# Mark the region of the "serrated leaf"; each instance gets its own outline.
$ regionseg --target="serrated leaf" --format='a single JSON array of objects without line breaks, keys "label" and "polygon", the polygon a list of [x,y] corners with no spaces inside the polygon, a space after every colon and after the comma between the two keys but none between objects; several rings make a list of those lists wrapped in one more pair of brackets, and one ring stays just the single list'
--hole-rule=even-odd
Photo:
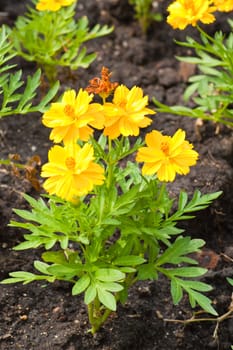
[{"label": "serrated leaf", "polygon": [[44,112],[48,104],[55,96],[58,90],[60,85],[59,81],[57,81],[49,90],[46,95],[42,98],[39,104],[36,108],[42,113]]},{"label": "serrated leaf", "polygon": [[183,260],[182,256],[184,256],[189,253],[197,251],[199,248],[205,244],[204,240],[195,239],[191,240],[190,237],[178,237],[174,243],[164,251],[164,253],[160,256],[156,262],[156,266],[159,266],[168,263],[176,264],[182,262]]},{"label": "serrated leaf", "polygon": [[211,304],[211,300],[207,297],[200,293],[192,290],[190,293],[191,297],[196,301],[196,303],[202,307],[202,309],[209,313],[213,315],[218,316],[218,314],[214,308],[213,308]]},{"label": "serrated leaf", "polygon": [[[18,110],[22,110],[28,102],[29,101],[33,99],[36,93],[36,90],[40,83],[40,74],[41,76],[40,70],[37,70],[35,74],[32,76],[28,76],[27,78],[27,82],[23,93],[20,99],[19,103],[17,107]],[[30,106],[30,105],[26,107],[29,108]]]},{"label": "serrated leaf", "polygon": [[145,264],[138,267],[138,280],[156,280],[158,278],[158,274],[154,266],[154,264]]}]

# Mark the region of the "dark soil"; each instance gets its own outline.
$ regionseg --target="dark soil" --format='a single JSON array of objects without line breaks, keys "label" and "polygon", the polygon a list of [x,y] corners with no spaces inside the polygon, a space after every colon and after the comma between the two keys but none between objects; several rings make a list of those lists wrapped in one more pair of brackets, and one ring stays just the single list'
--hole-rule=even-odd
[{"label": "dark soil", "polygon": [[[169,322],[164,319],[188,319],[193,315],[186,296],[178,306],[172,306],[168,281],[161,277],[158,281],[138,283],[131,289],[128,301],[124,306],[120,305],[117,311],[94,337],[87,332],[89,328],[86,308],[81,297],[71,297],[71,285],[59,282],[50,285],[35,283],[27,285],[0,285],[0,350],[87,350],[91,349],[118,350],[136,349],[140,350],[205,349],[229,349],[233,341],[233,318],[228,318],[219,323],[215,339],[213,335],[217,322],[199,322],[186,325]],[[77,7],[77,17],[84,14],[88,16],[91,26],[97,23],[115,25],[115,30],[111,35],[93,41],[88,44],[90,50],[97,50],[98,59],[86,70],[81,69],[71,75],[64,71],[60,71],[61,93],[69,86],[77,90],[81,87],[85,88],[92,77],[98,76],[103,65],[109,68],[113,73],[112,79],[131,87],[135,85],[142,87],[146,94],[170,105],[182,103],[182,95],[189,75],[193,73],[193,67],[178,63],[174,55],[188,54],[174,43],[174,38],[181,40],[188,34],[196,34],[195,29],[183,31],[174,31],[165,22],[153,23],[147,35],[143,35],[138,24],[134,19],[132,9],[126,0],[79,0]],[[192,119],[156,113],[152,127],[171,135],[180,127],[185,130],[189,139],[200,154],[200,160],[187,177],[179,177],[169,187],[170,194],[176,196],[182,188],[191,195],[196,188],[205,193],[222,190],[223,194],[211,207],[198,214],[196,219],[179,224],[186,229],[186,234],[206,240],[206,248],[198,258],[201,265],[210,269],[203,280],[214,287],[209,294],[219,315],[226,313],[231,302],[232,287],[226,282],[226,277],[233,274],[233,139],[232,129],[204,122],[200,127]],[[0,167],[0,280],[7,277],[9,272],[19,270],[31,271],[34,260],[41,258],[39,250],[18,252],[11,249],[23,239],[23,234],[20,230],[8,227],[9,220],[13,217],[12,208],[22,208],[26,205],[22,197],[22,191],[38,197],[37,193],[26,179],[14,176],[10,168]],[[44,163],[47,159],[47,151],[50,145],[48,139],[49,130],[42,126],[40,113],[36,113],[32,115],[8,117],[0,121],[0,158],[5,158],[10,154],[19,153],[23,162],[37,153]],[[28,1],[2,0],[0,6],[0,23],[14,24],[17,15],[24,12]],[[25,75],[35,72],[36,66],[19,59],[18,67],[23,69]],[[222,17],[212,26],[207,29],[213,32],[217,29],[227,30],[226,18]],[[159,6],[162,13],[166,14],[167,1],[160,1]]]}]

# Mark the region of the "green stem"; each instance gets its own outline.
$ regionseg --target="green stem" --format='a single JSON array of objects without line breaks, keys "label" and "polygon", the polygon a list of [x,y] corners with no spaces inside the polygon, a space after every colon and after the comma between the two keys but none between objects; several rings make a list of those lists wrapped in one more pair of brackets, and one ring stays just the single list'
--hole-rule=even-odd
[{"label": "green stem", "polygon": [[109,154],[108,165],[108,173],[107,180],[106,185],[107,183],[107,188],[110,188],[112,183],[113,175],[113,171],[114,163],[111,158],[112,145],[112,141],[109,137],[108,139],[108,150]]},{"label": "green stem", "polygon": [[197,26],[196,26],[199,32],[200,33],[206,37],[209,41],[214,42],[214,38],[209,35],[197,24]]},{"label": "green stem", "polygon": [[161,200],[165,190],[166,190],[166,184],[163,182],[162,182],[159,193],[157,198],[157,202],[158,204]]},{"label": "green stem", "polygon": [[109,316],[112,312],[113,311],[109,309],[105,309],[105,310],[101,316],[97,316],[101,314],[100,307],[101,309],[99,301],[97,302],[98,299],[96,298],[93,303],[88,304],[88,315],[91,326],[90,332],[94,335],[105,322]]},{"label": "green stem", "polygon": [[[104,311],[101,310],[103,307],[100,303],[98,298],[96,297],[94,301],[92,303],[88,304],[88,315],[91,326],[90,332],[94,335],[105,322],[113,311],[104,307]],[[127,287],[128,288],[134,284],[138,280],[136,276],[135,278],[135,273],[133,273],[128,276],[126,281]],[[115,298],[116,298],[116,302],[118,302],[120,297],[119,293],[116,293]]]},{"label": "green stem", "polygon": [[0,159],[0,165],[14,165],[16,167],[20,169],[24,169],[25,167],[25,166],[19,163],[15,163],[13,160],[9,159]]}]

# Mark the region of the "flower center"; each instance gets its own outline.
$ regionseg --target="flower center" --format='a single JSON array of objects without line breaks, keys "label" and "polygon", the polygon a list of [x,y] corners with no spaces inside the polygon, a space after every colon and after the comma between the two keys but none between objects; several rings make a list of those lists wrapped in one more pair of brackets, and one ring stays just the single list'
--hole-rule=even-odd
[{"label": "flower center", "polygon": [[165,141],[166,142],[161,142],[160,148],[167,157],[169,154],[169,143]]},{"label": "flower center", "polygon": [[74,158],[72,157],[67,157],[65,163],[66,165],[69,170],[74,170],[76,163]]},{"label": "flower center", "polygon": [[75,111],[73,107],[74,106],[72,106],[68,104],[66,105],[65,105],[64,109],[64,113],[68,116],[72,118],[75,118]]}]

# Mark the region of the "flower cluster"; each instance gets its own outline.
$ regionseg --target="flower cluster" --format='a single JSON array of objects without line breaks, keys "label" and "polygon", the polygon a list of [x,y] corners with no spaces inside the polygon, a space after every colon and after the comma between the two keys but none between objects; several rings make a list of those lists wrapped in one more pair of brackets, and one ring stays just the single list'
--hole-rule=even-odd
[{"label": "flower cluster", "polygon": [[167,18],[167,22],[175,29],[179,29],[183,30],[189,25],[196,26],[198,21],[200,21],[205,24],[209,24],[214,22],[216,18],[213,13],[213,12],[217,11],[221,11],[228,12],[233,10],[233,1],[231,0],[176,0],[168,6],[169,15]]},{"label": "flower cluster", "polygon": [[[138,136],[140,128],[144,128],[151,124],[152,120],[148,116],[156,113],[148,107],[148,96],[144,96],[141,88],[135,86],[130,89],[125,86],[110,82],[107,68],[102,68],[102,79],[94,78],[86,90],[80,89],[78,93],[73,90],[66,91],[59,102],[52,103],[50,109],[44,113],[42,121],[44,125],[52,129],[50,139],[57,143],[62,143],[62,145],[55,145],[48,153],[49,162],[42,167],[42,177],[48,177],[43,186],[49,194],[55,194],[64,199],[75,202],[77,198],[86,194],[93,190],[94,185],[101,185],[105,180],[104,167],[94,162],[94,150],[90,142],[94,129],[103,130],[103,135],[109,138],[109,142],[120,137]],[[189,172],[190,166],[195,165],[198,155],[196,151],[192,150],[192,145],[185,140],[185,131],[178,130],[173,137],[163,135],[158,131],[153,131],[146,136],[145,140],[147,147],[140,147],[135,160],[145,163],[142,169],[144,175],[157,174],[159,181],[174,181],[176,173],[185,175]],[[99,93],[103,98],[103,104],[93,102],[94,95],[90,92]],[[106,97],[113,92],[112,101],[106,101]],[[78,143],[85,143],[82,147]]]}]

